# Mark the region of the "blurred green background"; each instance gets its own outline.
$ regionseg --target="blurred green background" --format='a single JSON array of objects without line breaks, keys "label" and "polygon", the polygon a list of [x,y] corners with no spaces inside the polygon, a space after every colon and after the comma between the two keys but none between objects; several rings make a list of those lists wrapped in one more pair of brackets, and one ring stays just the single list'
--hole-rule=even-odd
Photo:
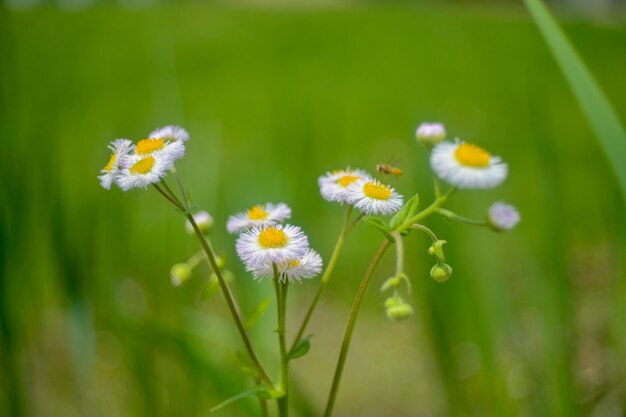
[{"label": "blurred green background", "polygon": [[[103,191],[96,178],[108,158],[107,143],[118,136],[141,140],[155,127],[179,123],[189,130],[188,154],[177,166],[199,205],[215,216],[214,244],[236,276],[235,291],[247,313],[272,292],[270,281],[255,283],[245,274],[223,225],[228,215],[263,201],[286,201],[293,209],[292,222],[302,226],[327,261],[341,224],[342,208],[320,198],[316,178],[325,171],[349,165],[368,169],[395,157],[406,174],[392,183],[407,197],[419,190],[424,205],[433,198],[427,158],[412,136],[416,125],[428,119],[445,122],[451,135],[473,141],[502,156],[510,165],[510,179],[497,190],[457,193],[449,207],[469,216],[481,218],[492,201],[504,200],[519,206],[523,220],[517,230],[505,235],[431,219],[426,222],[447,242],[446,254],[455,271],[449,283],[437,284],[429,276],[428,238],[416,233],[408,238],[406,270],[413,282],[411,301],[417,314],[404,324],[393,324],[385,318],[380,284],[393,270],[393,252],[388,254],[375,277],[358,323],[336,408],[336,416],[623,416],[626,411],[626,288],[624,269],[624,207],[606,160],[534,25],[520,5],[409,5],[327,8],[242,8],[191,4],[133,9],[105,6],[73,12],[44,8],[21,11],[0,9],[0,216],[0,415],[12,416],[256,416],[256,402],[248,398],[211,414],[209,408],[250,386],[250,381],[238,373],[233,352],[242,347],[220,296],[203,301],[199,295],[210,271],[203,265],[183,287],[173,288],[167,275],[172,264],[185,260],[200,248],[185,232],[182,219],[155,191]],[[329,287],[312,322],[312,351],[293,363],[294,416],[319,416],[328,393],[345,321],[358,283],[382,237],[364,223],[350,236]],[[617,17],[606,23],[571,18],[563,25],[619,113],[626,121],[626,25]],[[278,375],[273,305],[251,334],[273,375]],[[292,287],[288,321],[291,336],[317,286],[313,280]]]}]

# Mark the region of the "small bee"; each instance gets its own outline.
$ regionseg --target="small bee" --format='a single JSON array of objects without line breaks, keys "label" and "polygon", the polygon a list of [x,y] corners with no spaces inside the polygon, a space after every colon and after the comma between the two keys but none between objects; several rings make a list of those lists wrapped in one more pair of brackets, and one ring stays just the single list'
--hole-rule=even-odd
[{"label": "small bee", "polygon": [[376,171],[381,174],[388,175],[400,176],[403,175],[403,170],[397,167],[390,164],[388,164],[380,163],[375,166]]}]

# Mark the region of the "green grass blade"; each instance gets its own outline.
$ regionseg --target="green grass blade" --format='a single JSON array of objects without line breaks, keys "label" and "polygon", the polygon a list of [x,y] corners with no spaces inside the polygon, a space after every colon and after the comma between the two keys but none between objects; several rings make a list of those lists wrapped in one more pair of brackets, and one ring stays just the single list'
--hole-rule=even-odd
[{"label": "green grass blade", "polygon": [[626,132],[616,113],[589,70],[561,29],[542,0],[524,0],[532,16],[574,93],[593,131],[599,139],[616,175],[624,199],[626,200]]}]

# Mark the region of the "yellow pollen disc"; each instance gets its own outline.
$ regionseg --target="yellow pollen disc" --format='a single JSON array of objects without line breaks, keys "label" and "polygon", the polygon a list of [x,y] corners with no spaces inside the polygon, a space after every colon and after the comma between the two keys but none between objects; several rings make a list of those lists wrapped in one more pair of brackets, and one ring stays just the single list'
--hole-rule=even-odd
[{"label": "yellow pollen disc", "polygon": [[364,185],[363,191],[365,195],[371,198],[382,200],[388,200],[392,194],[391,189],[387,186],[382,184],[378,184],[373,182],[369,182]]},{"label": "yellow pollen disc", "polygon": [[264,220],[268,217],[269,213],[264,209],[264,205],[259,205],[252,207],[247,213],[248,218],[251,220]]},{"label": "yellow pollen disc", "polygon": [[273,226],[271,226],[262,230],[259,234],[259,238],[258,239],[261,246],[265,248],[278,248],[285,247],[287,243],[287,236],[284,231]]},{"label": "yellow pollen disc", "polygon": [[360,177],[356,175],[352,175],[348,174],[343,176],[339,179],[337,180],[337,184],[338,184],[345,188],[357,180],[361,178]]},{"label": "yellow pollen disc", "polygon": [[103,169],[106,171],[110,172],[113,168],[113,164],[114,165],[117,158],[116,159],[116,154],[111,154],[110,159]]},{"label": "yellow pollen disc", "polygon": [[151,171],[155,163],[155,159],[149,156],[148,157],[141,159],[134,164],[128,171],[132,174],[145,174]]},{"label": "yellow pollen disc", "polygon": [[141,140],[137,143],[135,152],[140,155],[149,154],[160,149],[164,147],[165,143],[163,139],[151,138],[149,139],[145,139]]},{"label": "yellow pollen disc", "polygon": [[466,143],[462,143],[456,148],[454,155],[457,161],[463,165],[471,167],[483,168],[488,166],[491,158],[490,154],[481,148],[475,145]]}]

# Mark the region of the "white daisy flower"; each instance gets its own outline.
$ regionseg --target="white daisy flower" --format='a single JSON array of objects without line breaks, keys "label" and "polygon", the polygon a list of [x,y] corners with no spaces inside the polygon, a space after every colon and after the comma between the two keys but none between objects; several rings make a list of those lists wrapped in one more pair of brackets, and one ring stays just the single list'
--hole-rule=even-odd
[{"label": "white daisy flower", "polygon": [[256,226],[257,227],[279,223],[291,217],[291,209],[284,203],[275,204],[269,203],[254,206],[245,212],[241,212],[234,215],[230,216],[227,222],[227,231],[230,233],[238,233]]},{"label": "white daisy flower", "polygon": [[150,133],[149,138],[153,138],[162,139],[166,141],[181,141],[183,142],[189,140],[189,135],[187,131],[183,128],[179,126],[170,125],[157,129]]},{"label": "white daisy flower", "polygon": [[158,182],[167,175],[168,171],[174,164],[174,160],[166,156],[156,153],[143,157],[135,155],[132,158],[132,164],[127,168],[122,170],[117,180],[118,184],[122,190],[127,191],[134,188],[146,188],[150,185]]},{"label": "white daisy flower", "polygon": [[[323,265],[322,257],[314,249],[309,249],[301,259],[290,259],[283,261],[277,263],[277,268],[282,282],[287,281],[292,282],[297,281],[299,282],[303,279],[310,279],[315,277],[321,273]],[[268,263],[260,266],[248,266],[247,270],[253,273],[254,279],[261,279],[265,277],[273,277],[274,273],[272,263]]]},{"label": "white daisy flower", "polygon": [[247,267],[256,267],[270,263],[277,263],[284,262],[295,259],[300,259],[305,255],[309,248],[308,239],[299,227],[290,225],[271,225],[262,227],[256,227],[250,230],[243,232],[239,237],[236,244],[236,249],[239,256]]},{"label": "white daisy flower", "polygon": [[389,215],[394,213],[402,207],[403,203],[403,197],[399,194],[391,187],[376,180],[358,180],[348,186],[348,194],[347,201],[363,212],[370,215],[375,214]]},{"label": "white daisy flower", "polygon": [[439,143],[444,140],[446,136],[446,132],[445,127],[442,123],[436,123],[426,122],[419,125],[416,131],[416,138],[419,143],[427,147],[431,147]]},{"label": "white daisy flower", "polygon": [[183,157],[185,153],[185,146],[182,141],[174,140],[169,140],[162,138],[147,138],[139,141],[135,148],[135,155],[142,157],[156,155],[170,159],[173,161],[177,160]]},{"label": "white daisy flower", "polygon": [[460,188],[493,188],[502,183],[507,178],[508,168],[499,157],[493,156],[478,146],[458,141],[454,143],[443,142],[435,146],[431,154],[431,165],[434,172],[442,179]]},{"label": "white daisy flower", "polygon": [[491,205],[488,211],[487,220],[488,223],[491,228],[496,231],[507,231],[512,229],[521,221],[521,217],[518,211],[514,206],[501,202],[496,202]]},{"label": "white daisy flower", "polygon": [[[204,211],[200,211],[192,214],[192,216],[199,229],[204,233],[209,232],[212,227],[214,223],[214,219],[208,212]],[[194,229],[193,226],[189,220],[185,220],[185,228],[188,233],[192,235],[196,233]]]},{"label": "white daisy flower", "polygon": [[333,202],[346,203],[347,201],[348,194],[347,190],[348,186],[358,180],[368,180],[373,179],[371,175],[365,171],[360,169],[348,169],[329,172],[318,178],[318,183],[320,187],[320,193],[325,200]]},{"label": "white daisy flower", "polygon": [[116,182],[123,168],[127,168],[130,161],[129,155],[134,149],[133,143],[127,139],[117,139],[108,146],[112,152],[109,161],[101,171],[102,175],[98,176],[101,186],[106,189],[109,190],[113,182]]}]

